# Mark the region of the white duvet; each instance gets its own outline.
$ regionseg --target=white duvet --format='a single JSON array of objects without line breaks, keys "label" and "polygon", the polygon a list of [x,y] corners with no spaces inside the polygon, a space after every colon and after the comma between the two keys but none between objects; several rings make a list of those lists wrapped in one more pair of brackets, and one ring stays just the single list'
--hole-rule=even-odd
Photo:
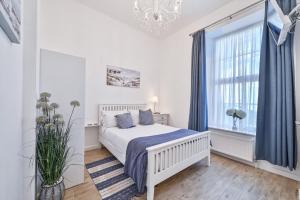
[{"label": "white duvet", "polygon": [[167,126],[159,124],[155,124],[146,126],[138,125],[135,127],[128,129],[121,129],[117,127],[105,128],[104,128],[102,133],[100,133],[101,142],[112,152],[116,158],[117,157],[123,164],[125,163],[126,155],[126,151],[128,144],[131,140],[136,138],[141,137],[156,135],[173,132],[180,129],[173,127]]}]

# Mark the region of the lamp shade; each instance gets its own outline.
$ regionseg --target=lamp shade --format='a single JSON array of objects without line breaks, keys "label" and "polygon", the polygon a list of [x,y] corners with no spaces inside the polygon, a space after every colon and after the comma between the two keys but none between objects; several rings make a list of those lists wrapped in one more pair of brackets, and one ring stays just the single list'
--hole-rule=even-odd
[{"label": "lamp shade", "polygon": [[159,102],[158,101],[158,97],[157,96],[153,96],[152,98],[152,102],[155,103]]}]

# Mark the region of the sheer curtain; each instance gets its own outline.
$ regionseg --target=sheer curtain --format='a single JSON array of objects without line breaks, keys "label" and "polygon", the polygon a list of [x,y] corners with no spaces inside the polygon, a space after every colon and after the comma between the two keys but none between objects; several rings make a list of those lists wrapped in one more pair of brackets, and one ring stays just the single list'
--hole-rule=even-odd
[{"label": "sheer curtain", "polygon": [[216,38],[214,41],[212,65],[209,67],[208,78],[208,105],[209,127],[227,128],[231,128],[233,123],[232,117],[227,116],[226,113],[227,109],[241,109],[247,113],[247,117],[244,119],[238,122],[239,129],[247,131],[255,132],[257,107],[258,91],[259,66],[262,35],[262,24],[259,23],[238,31]]}]

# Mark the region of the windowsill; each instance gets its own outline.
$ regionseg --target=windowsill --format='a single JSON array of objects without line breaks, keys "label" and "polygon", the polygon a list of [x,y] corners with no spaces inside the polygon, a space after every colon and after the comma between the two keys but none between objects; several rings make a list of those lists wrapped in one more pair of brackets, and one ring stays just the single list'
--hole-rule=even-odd
[{"label": "windowsill", "polygon": [[228,128],[223,128],[211,126],[210,125],[209,129],[214,130],[222,131],[231,133],[244,135],[249,136],[255,137],[256,135],[256,133],[254,132],[243,130],[237,129],[239,130],[235,130]]}]

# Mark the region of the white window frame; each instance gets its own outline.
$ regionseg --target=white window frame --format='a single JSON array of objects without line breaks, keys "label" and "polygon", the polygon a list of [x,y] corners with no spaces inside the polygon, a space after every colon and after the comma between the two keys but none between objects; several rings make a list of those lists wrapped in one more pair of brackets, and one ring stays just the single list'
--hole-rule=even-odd
[{"label": "white window frame", "polygon": [[[251,82],[255,83],[255,82],[259,83],[259,73],[257,74],[247,75],[243,76],[233,77],[228,77],[216,80],[215,79],[215,83],[209,82],[212,80],[209,80],[211,78],[206,78],[208,79],[208,90],[218,84],[222,85],[227,84],[232,84],[232,79],[234,80],[234,84],[244,83],[246,78],[246,82]],[[240,29],[236,30],[230,32],[217,37],[213,38],[211,44],[212,42],[213,46],[210,53],[212,54],[210,64],[211,64],[215,67],[216,48],[216,44],[217,40],[221,38],[225,38],[226,36],[236,34],[242,32],[249,29],[249,28],[254,27],[261,24],[262,27],[263,22],[261,21],[259,22],[253,23]],[[228,130],[229,126],[224,127],[217,125],[214,124],[209,121],[209,126],[210,128],[214,128]],[[243,132],[248,133],[255,134],[255,131],[256,127],[249,127],[249,128],[254,130],[246,130],[242,131],[240,130],[237,132]],[[250,103],[249,104],[245,103],[243,103],[252,106],[253,106],[257,108],[257,102],[256,104]],[[253,54],[258,53],[257,51],[254,51],[250,53]],[[214,93],[211,97],[211,98],[215,98]],[[241,54],[237,56],[241,56],[246,54]],[[209,90],[208,93],[209,95]]]}]

